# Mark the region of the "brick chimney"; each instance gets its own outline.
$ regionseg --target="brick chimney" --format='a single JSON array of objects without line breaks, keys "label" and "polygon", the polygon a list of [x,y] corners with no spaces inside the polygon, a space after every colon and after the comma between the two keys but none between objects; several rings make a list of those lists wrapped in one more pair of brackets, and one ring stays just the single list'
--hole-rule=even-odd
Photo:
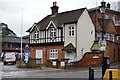
[{"label": "brick chimney", "polygon": [[53,2],[53,6],[51,7],[52,13],[52,15],[54,15],[58,13],[59,6],[58,8],[57,3],[58,2]]},{"label": "brick chimney", "polygon": [[102,8],[103,7],[106,7],[106,2],[103,0],[101,3]]},{"label": "brick chimney", "polygon": [[107,6],[108,9],[110,9],[110,3],[108,3]]}]

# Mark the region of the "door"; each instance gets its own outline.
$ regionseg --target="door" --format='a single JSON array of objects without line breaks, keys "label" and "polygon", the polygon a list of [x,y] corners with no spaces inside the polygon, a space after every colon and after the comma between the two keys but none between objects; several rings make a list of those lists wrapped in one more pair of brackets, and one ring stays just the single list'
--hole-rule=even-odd
[{"label": "door", "polygon": [[36,50],[36,59],[39,64],[39,61],[42,65],[43,61],[43,56],[42,58],[43,54],[43,50]]}]

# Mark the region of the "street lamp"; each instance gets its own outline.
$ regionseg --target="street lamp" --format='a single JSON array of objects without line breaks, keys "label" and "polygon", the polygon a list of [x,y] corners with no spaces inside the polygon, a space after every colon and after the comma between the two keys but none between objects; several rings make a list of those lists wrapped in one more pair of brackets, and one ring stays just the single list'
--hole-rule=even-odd
[{"label": "street lamp", "polygon": [[102,26],[101,24],[102,28],[102,38],[100,43],[101,47],[102,55],[102,79],[103,77],[105,72],[105,68],[104,57],[104,53],[106,44],[106,40],[104,38],[105,33],[104,28],[104,15],[106,8],[106,2],[104,0],[101,2],[101,6],[98,8],[100,8],[100,12],[102,15],[102,24],[101,22]]}]

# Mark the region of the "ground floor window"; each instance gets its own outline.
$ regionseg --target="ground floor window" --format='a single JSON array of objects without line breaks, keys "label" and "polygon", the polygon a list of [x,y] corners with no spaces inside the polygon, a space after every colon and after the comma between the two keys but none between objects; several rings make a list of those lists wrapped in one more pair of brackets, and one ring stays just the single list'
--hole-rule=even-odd
[{"label": "ground floor window", "polygon": [[58,49],[50,49],[50,59],[57,59],[58,57]]}]

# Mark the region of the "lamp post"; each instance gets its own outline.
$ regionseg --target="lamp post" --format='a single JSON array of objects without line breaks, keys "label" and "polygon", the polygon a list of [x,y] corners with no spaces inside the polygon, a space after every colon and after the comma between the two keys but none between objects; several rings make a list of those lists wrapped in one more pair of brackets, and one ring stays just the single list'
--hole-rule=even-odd
[{"label": "lamp post", "polygon": [[102,38],[100,43],[101,47],[102,55],[102,79],[103,77],[105,72],[105,68],[104,57],[105,48],[106,42],[104,38],[105,33],[104,28],[104,15],[106,8],[106,2],[104,0],[101,2],[101,6],[99,7],[100,9],[100,11],[102,15],[102,21],[101,19],[102,23],[101,22],[102,26],[101,24],[102,28]]}]

